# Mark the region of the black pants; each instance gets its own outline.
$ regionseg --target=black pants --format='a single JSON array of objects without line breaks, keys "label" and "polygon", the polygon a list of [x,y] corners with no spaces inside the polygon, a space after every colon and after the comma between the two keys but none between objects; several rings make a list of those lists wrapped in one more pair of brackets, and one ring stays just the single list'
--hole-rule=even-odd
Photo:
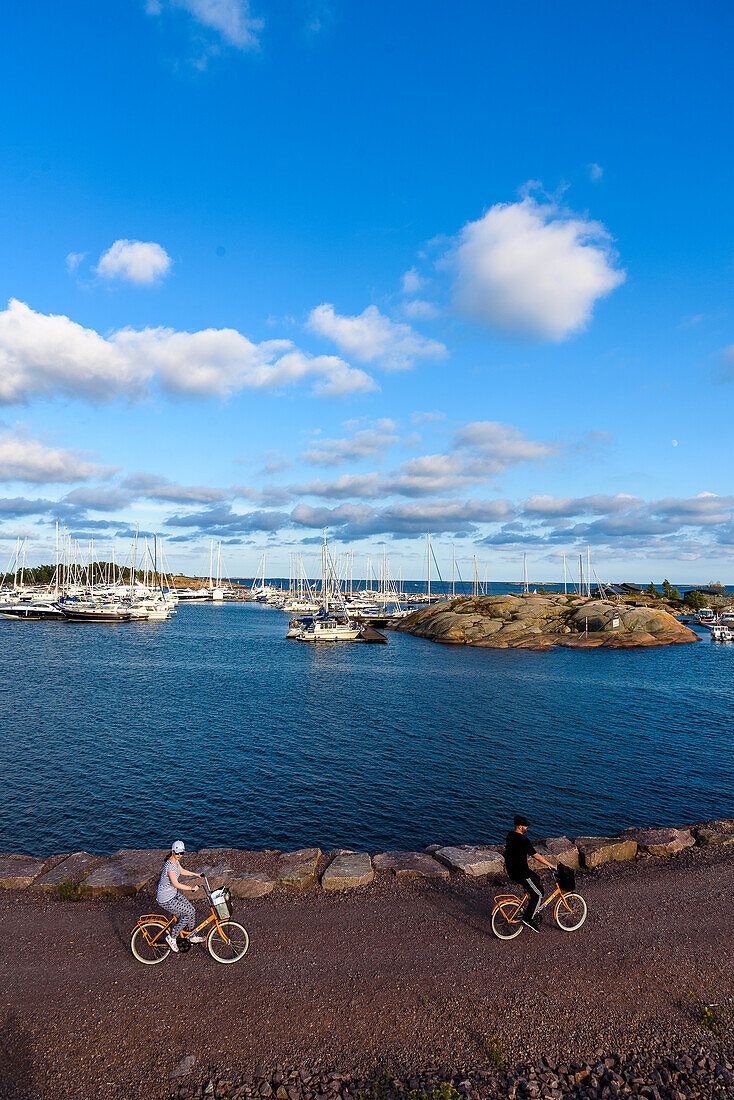
[{"label": "black pants", "polygon": [[527,894],[529,899],[524,912],[524,918],[531,921],[535,915],[543,897],[543,891],[540,876],[536,873],[529,870],[527,876],[513,880],[524,889]]}]

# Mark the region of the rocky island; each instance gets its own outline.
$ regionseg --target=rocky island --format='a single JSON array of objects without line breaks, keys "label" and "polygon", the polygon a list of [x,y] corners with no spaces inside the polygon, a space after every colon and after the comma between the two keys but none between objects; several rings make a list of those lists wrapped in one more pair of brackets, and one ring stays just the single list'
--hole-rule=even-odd
[{"label": "rocky island", "polygon": [[619,648],[652,647],[695,642],[700,637],[662,607],[643,607],[569,594],[552,593],[544,595],[488,595],[471,598],[461,597],[442,601],[413,613],[395,625],[392,629],[438,642],[494,648],[521,648],[540,651],[557,646],[568,648]]}]

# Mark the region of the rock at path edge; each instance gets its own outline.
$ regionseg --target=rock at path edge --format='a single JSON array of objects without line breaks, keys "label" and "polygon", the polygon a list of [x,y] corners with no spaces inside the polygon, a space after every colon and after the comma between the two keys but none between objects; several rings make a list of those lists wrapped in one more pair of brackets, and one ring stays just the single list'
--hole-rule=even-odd
[{"label": "rock at path edge", "polygon": [[458,847],[447,846],[438,849],[434,854],[436,859],[447,866],[450,870],[458,872],[470,877],[481,877],[491,874],[500,874],[504,872],[504,859],[502,853],[495,848],[487,847]]},{"label": "rock at path edge", "polygon": [[[534,844],[536,851],[548,861],[554,863],[560,863],[574,870],[579,869],[580,861],[578,847],[567,837],[563,836],[542,839]],[[531,856],[528,862],[531,869],[543,873],[549,869]]]},{"label": "rock at path edge", "polygon": [[449,877],[449,870],[426,852],[389,851],[376,854],[373,858],[373,865],[376,871],[392,872],[397,878],[404,880],[419,878],[440,878],[444,879]]},{"label": "rock at path edge", "polygon": [[611,861],[624,861],[634,859],[637,852],[637,841],[631,838],[609,837],[577,837],[574,842],[579,852],[581,866],[590,869]]},{"label": "rock at path edge", "polygon": [[291,889],[302,890],[314,885],[316,880],[316,867],[322,851],[318,848],[308,848],[289,853],[285,853],[279,867],[277,875],[279,884]]},{"label": "rock at path edge", "polygon": [[235,897],[246,899],[253,899],[267,896],[275,887],[275,882],[270,876],[263,872],[255,872],[232,876],[222,884],[227,884]]},{"label": "rock at path edge", "polygon": [[88,897],[111,896],[117,897],[134,895],[153,878],[160,875],[169,849],[151,850],[121,849],[89,874],[84,884],[83,891]]},{"label": "rock at path edge", "polygon": [[337,891],[351,889],[371,883],[375,877],[371,859],[368,853],[344,851],[340,851],[328,866],[321,877],[321,886],[326,891]]},{"label": "rock at path edge", "polygon": [[50,870],[36,878],[31,885],[29,889],[50,892],[63,883],[79,885],[89,873],[104,862],[105,857],[93,855],[85,851],[79,851],[71,854],[57,864]]},{"label": "rock at path edge", "polygon": [[624,838],[629,838],[637,842],[638,850],[653,855],[671,855],[695,844],[695,839],[690,829],[662,828],[631,828],[626,830],[620,835]]},{"label": "rock at path edge", "polygon": [[30,886],[35,879],[42,873],[46,861],[23,855],[1,854],[0,859],[0,889],[24,889]]},{"label": "rock at path edge", "polygon": [[718,819],[698,823],[692,826],[692,831],[697,843],[702,846],[715,845],[734,845],[734,819]]}]

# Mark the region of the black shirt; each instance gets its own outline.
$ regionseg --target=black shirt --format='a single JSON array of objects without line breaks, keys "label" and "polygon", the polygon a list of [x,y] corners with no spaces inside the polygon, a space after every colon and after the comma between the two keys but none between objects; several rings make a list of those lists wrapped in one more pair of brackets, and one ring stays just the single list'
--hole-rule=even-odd
[{"label": "black shirt", "polygon": [[507,874],[512,880],[519,881],[527,877],[530,872],[527,861],[529,856],[535,854],[535,849],[526,835],[513,830],[507,833],[505,851],[505,863]]}]

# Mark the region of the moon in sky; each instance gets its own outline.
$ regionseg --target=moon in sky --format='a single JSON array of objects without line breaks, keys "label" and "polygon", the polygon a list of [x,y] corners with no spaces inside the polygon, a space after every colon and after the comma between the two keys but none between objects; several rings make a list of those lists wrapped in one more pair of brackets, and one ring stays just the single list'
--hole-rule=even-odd
[{"label": "moon in sky", "polygon": [[675,439],[672,440],[672,445],[675,447],[679,446],[678,445],[678,441]]}]

